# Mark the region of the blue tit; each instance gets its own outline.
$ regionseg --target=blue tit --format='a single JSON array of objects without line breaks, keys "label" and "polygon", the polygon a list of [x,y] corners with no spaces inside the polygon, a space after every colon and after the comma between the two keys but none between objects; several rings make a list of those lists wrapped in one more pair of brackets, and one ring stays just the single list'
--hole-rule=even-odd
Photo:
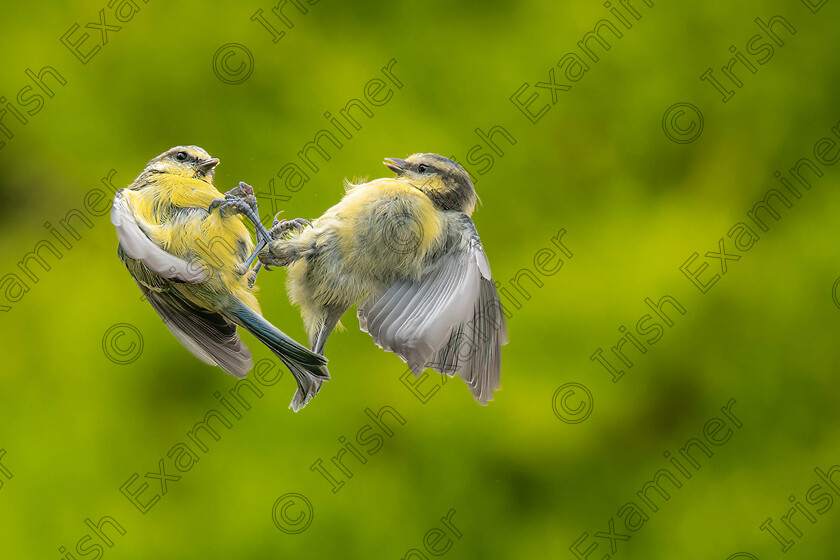
[{"label": "blue tit", "polygon": [[269,348],[290,369],[299,386],[290,407],[296,411],[314,396],[322,381],[329,379],[326,360],[290,338],[263,318],[247,270],[239,266],[255,247],[240,214],[249,216],[266,241],[268,233],[256,218],[256,201],[249,186],[242,183],[224,198],[213,184],[214,170],[219,161],[197,146],[178,146],[151,160],[141,174],[127,187],[116,192],[111,215],[119,240],[118,254],[146,298],[173,334],[188,350],[205,363],[218,366],[236,377],[244,377],[253,366],[250,352],[237,334],[237,325],[248,331]]},{"label": "blue tit", "polygon": [[501,348],[508,340],[505,318],[486,255],[471,216],[478,198],[468,174],[457,162],[433,153],[416,153],[405,159],[386,159],[385,163],[397,176],[349,186],[341,201],[307,226],[299,221],[279,222],[271,232],[273,239],[258,255],[263,264],[287,267],[287,289],[291,302],[300,307],[312,350],[322,355],[328,337],[346,311],[355,304],[361,329],[370,334],[378,346],[401,357],[418,377],[426,367],[451,376],[457,374],[466,382],[478,403],[486,404],[500,387]]}]

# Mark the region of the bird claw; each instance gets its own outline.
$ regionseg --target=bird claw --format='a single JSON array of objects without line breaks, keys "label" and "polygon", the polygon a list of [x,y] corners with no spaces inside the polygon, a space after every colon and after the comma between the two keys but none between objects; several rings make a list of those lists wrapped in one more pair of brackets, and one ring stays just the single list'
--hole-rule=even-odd
[{"label": "bird claw", "polygon": [[263,263],[258,263],[256,267],[252,270],[250,272],[248,279],[248,287],[252,289],[255,284],[257,275]]},{"label": "bird claw", "polygon": [[208,213],[212,213],[214,209],[225,204],[228,201],[225,199],[214,199],[211,203],[208,208]]},{"label": "bird claw", "polygon": [[[279,213],[275,216],[272,229],[268,231],[271,240],[275,245],[274,251],[271,243],[266,244],[266,248],[259,251],[259,260],[264,266],[266,270],[270,271],[272,266],[282,267],[287,260],[283,255],[283,249],[282,245],[278,247],[277,242],[283,239],[292,230],[300,230],[312,225],[310,221],[302,218],[298,218],[290,220],[279,220]],[[280,252],[279,255],[280,263],[277,259],[278,255],[275,250]]]},{"label": "bird claw", "polygon": [[229,199],[214,199],[208,209],[208,213],[212,213],[214,209],[218,208],[223,217],[228,217],[239,214],[247,214],[252,208],[243,199]]},{"label": "bird claw", "polygon": [[214,199],[207,210],[211,213],[215,208],[219,207],[223,217],[228,217],[232,215],[241,214],[245,215],[254,225],[257,240],[266,244],[272,240],[264,225],[260,222],[259,218],[258,203],[253,188],[245,182],[240,182],[238,185],[224,194],[224,199]]},{"label": "bird claw", "polygon": [[212,212],[215,208],[219,207],[227,211],[226,215],[243,214],[247,214],[249,210],[256,214],[257,212],[257,201],[252,187],[246,183],[240,182],[237,186],[225,193],[223,199],[216,199],[212,201],[207,211]]},{"label": "bird claw", "polygon": [[297,218],[290,220],[278,220],[279,212],[274,219],[272,230],[269,230],[269,234],[273,240],[281,238],[288,232],[292,230],[301,230],[308,226],[311,226],[311,222],[303,218]]},{"label": "bird claw", "polygon": [[253,188],[248,184],[244,182],[240,181],[238,185],[224,194],[226,197],[235,198],[245,198],[249,200],[253,200],[255,205],[256,197]]},{"label": "bird claw", "polygon": [[265,253],[260,253],[259,259],[266,271],[272,271],[271,266],[279,267],[283,266],[275,260],[269,248]]},{"label": "bird claw", "polygon": [[255,259],[259,259],[260,263],[267,271],[271,271],[271,266],[279,267],[283,265],[276,260],[272,252],[270,243],[282,238],[289,232],[293,230],[301,230],[311,225],[311,221],[301,218],[289,220],[279,220],[279,212],[275,217],[270,231],[259,221],[256,198],[252,187],[246,183],[240,182],[238,186],[225,193],[225,198],[213,200],[209,207],[208,213],[218,208],[224,217],[237,214],[243,214],[251,220],[255,228],[258,246],[252,255],[244,262],[237,266],[237,272],[241,275],[250,274],[248,279],[249,287],[254,285],[260,265],[251,270],[251,266]]}]

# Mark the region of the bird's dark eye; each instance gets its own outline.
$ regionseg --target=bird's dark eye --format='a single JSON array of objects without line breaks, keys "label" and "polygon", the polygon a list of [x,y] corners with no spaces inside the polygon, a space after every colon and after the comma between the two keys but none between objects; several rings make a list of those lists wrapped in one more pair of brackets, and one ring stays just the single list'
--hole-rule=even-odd
[{"label": "bird's dark eye", "polygon": [[182,162],[187,160],[189,156],[186,152],[181,151],[176,154],[176,160]]},{"label": "bird's dark eye", "polygon": [[426,165],[422,164],[418,166],[418,172],[420,173],[424,173],[426,172],[428,168]]}]

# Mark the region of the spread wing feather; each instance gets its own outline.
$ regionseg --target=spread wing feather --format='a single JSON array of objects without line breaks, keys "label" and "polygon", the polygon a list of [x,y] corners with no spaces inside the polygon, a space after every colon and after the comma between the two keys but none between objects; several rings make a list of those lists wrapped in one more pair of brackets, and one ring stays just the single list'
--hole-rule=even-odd
[{"label": "spread wing feather", "polygon": [[358,315],[361,329],[370,334],[379,346],[400,356],[417,376],[427,367],[451,376],[457,374],[464,380],[479,403],[486,404],[500,387],[501,345],[507,344],[507,327],[498,294],[490,273],[489,264],[472,221],[465,216],[461,239],[448,250],[419,281],[401,279],[359,304]]},{"label": "spread wing feather", "polygon": [[249,350],[237,335],[236,325],[218,313],[199,308],[188,301],[175,292],[151,290],[137,282],[147,299],[166,325],[179,341],[198,358],[211,365],[217,365],[238,378],[245,377],[248,371],[253,367],[251,354]]}]

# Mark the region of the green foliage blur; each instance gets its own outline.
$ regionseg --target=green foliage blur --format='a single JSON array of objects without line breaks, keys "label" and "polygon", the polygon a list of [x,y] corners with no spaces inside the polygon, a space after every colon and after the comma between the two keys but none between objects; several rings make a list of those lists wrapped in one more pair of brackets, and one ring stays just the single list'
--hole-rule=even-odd
[{"label": "green foliage blur", "polygon": [[[748,251],[738,251],[727,233],[772,188],[784,189],[772,173],[788,170],[840,125],[837,33],[839,2],[811,0],[698,3],[631,0],[639,15],[606,50],[590,42],[600,60],[573,84],[557,64],[602,19],[620,23],[601,2],[320,2],[282,8],[292,28],[273,15],[271,2],[144,2],[85,65],[60,40],[77,23],[70,42],[88,33],[82,53],[101,42],[100,9],[110,26],[118,23],[106,1],[6,2],[0,25],[0,93],[20,111],[17,93],[31,82],[24,70],[52,66],[65,80],[33,115],[2,114],[0,136],[0,255],[0,336],[4,349],[0,374],[0,461],[13,478],[0,473],[0,558],[65,558],[62,547],[76,558],[403,558],[414,548],[431,558],[423,539],[451,509],[457,531],[445,558],[576,558],[569,548],[585,533],[579,552],[596,543],[589,559],[727,558],[740,551],[762,560],[781,557],[782,544],[760,526],[768,519],[794,543],[787,558],[835,559],[840,546],[838,493],[823,514],[805,500],[816,474],[840,463],[836,281],[840,273],[837,212],[840,205],[840,171],[827,164],[789,209],[775,202],[780,214]],[[220,400],[237,380],[195,359],[175,340],[145,301],[116,256],[116,236],[106,214],[76,227],[80,236],[32,280],[17,265],[72,209],[83,209],[85,198],[113,168],[116,187],[126,186],[154,156],[177,144],[197,144],[222,160],[215,177],[222,192],[245,180],[259,191],[287,195],[283,217],[316,217],[342,196],[344,179],[388,176],[381,159],[429,150],[466,161],[467,152],[494,126],[501,126],[517,141],[513,146],[497,133],[491,169],[468,164],[482,202],[474,216],[495,276],[522,306],[511,305],[500,392],[488,407],[477,406],[461,379],[449,380],[424,405],[401,381],[406,366],[360,331],[352,310],[326,348],[333,380],[297,415],[286,409],[295,388],[288,371],[213,441],[187,472],[178,472],[167,455]],[[402,87],[331,154],[298,192],[288,191],[276,173],[336,115],[392,60]],[[665,499],[651,491],[658,508],[632,532],[619,512],[654,475],[692,438],[704,439],[704,427],[730,399],[741,426],[709,457],[694,453],[701,466]],[[643,300],[672,296],[686,309],[642,355],[629,341],[623,349],[633,364],[617,382],[590,356],[599,348],[619,367],[611,348],[649,311]],[[262,312],[297,340],[306,340],[299,315],[286,299],[282,269],[260,275]],[[680,101],[698,106],[704,117],[703,135],[687,145],[670,141],[663,131],[663,113]],[[225,43],[243,44],[253,55],[253,74],[240,85],[224,84],[213,72],[213,54]],[[591,415],[580,424],[564,423],[553,410],[555,392],[566,383],[583,383],[595,399]],[[302,493],[315,508],[310,527],[297,535],[280,531],[271,516],[277,498]],[[130,324],[143,335],[143,350],[135,362],[118,366],[103,352],[104,333],[117,324]],[[719,273],[719,239],[739,257],[704,295],[679,269],[694,252],[708,265],[703,282]],[[403,416],[373,455],[356,442],[357,432],[385,405]],[[728,102],[701,75],[710,67],[722,82],[732,46],[754,64],[733,67],[742,84]],[[540,274],[534,259],[562,229],[572,256],[554,274]],[[746,50],[763,22],[780,14],[795,27],[795,36],[776,23],[772,58]],[[136,473],[131,492],[148,483],[143,502],[162,492],[157,474],[162,459],[173,482],[144,515],[119,490]],[[795,516],[801,538],[782,524],[793,494],[817,519]],[[549,109],[535,125],[509,100],[527,82],[521,101],[539,95],[529,110]],[[346,440],[362,450],[365,465],[345,452],[349,478],[331,462]],[[105,528],[111,548],[83,522],[111,516],[127,533]],[[311,467],[319,460],[345,483],[338,491]],[[28,290],[10,304],[11,274],[24,280]],[[522,279],[527,298],[509,282],[526,268],[541,285]],[[568,91],[538,88],[552,70]],[[244,334],[256,360],[273,358],[268,350]],[[252,16],[258,12],[286,35],[278,40]],[[630,540],[604,540],[611,523]],[[283,511],[293,523],[302,510],[299,501]],[[575,408],[581,391],[563,401]],[[441,384],[431,375],[424,392]]]}]

